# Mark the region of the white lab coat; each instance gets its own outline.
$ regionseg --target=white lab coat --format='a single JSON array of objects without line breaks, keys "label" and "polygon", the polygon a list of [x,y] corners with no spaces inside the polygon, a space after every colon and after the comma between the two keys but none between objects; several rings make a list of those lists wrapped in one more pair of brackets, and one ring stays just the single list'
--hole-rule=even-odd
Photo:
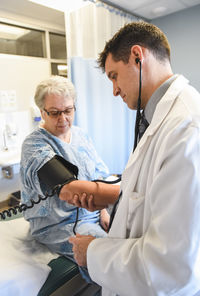
[{"label": "white lab coat", "polygon": [[138,145],[135,152],[131,155],[122,177],[121,187],[123,194],[110,231],[108,237],[93,240],[88,249],[87,254],[88,269],[92,279],[103,287],[102,296],[118,295],[123,296],[150,296],[155,295],[192,296],[200,290],[200,96],[196,90],[188,85],[188,81],[182,76],[178,76],[157,105],[152,121]]}]

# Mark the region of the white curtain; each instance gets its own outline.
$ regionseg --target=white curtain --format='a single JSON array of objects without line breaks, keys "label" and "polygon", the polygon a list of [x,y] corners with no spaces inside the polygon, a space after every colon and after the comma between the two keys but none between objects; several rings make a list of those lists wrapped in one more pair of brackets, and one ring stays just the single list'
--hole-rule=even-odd
[{"label": "white curtain", "polygon": [[65,17],[66,23],[67,48],[69,72],[70,77],[75,86],[77,93],[77,107],[75,123],[88,132],[89,136],[93,139],[96,149],[109,168],[111,173],[116,174],[121,174],[127,162],[129,156],[132,150],[134,138],[135,112],[128,109],[119,96],[115,98],[112,94],[112,84],[97,66],[96,60],[99,54],[103,49],[107,41],[126,23],[137,19],[115,10],[111,11],[108,7],[100,3],[97,5],[91,3],[86,6],[78,10],[71,13]]}]

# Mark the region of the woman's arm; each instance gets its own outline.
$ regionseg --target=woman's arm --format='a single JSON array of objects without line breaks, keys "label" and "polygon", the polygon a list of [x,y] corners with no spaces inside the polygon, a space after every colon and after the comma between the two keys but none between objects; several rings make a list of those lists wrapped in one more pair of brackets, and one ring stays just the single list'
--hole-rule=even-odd
[{"label": "woman's arm", "polygon": [[60,192],[59,198],[66,201],[71,204],[81,207],[87,208],[89,210],[93,211],[99,209],[105,208],[110,204],[114,204],[118,197],[120,188],[119,185],[115,185],[98,182],[85,181],[81,180],[76,180],[68,184],[64,185]]}]

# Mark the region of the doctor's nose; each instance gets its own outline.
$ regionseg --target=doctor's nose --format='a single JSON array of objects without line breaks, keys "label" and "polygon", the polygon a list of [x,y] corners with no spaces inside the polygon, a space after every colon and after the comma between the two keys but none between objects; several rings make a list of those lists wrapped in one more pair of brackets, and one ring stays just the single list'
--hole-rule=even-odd
[{"label": "doctor's nose", "polygon": [[120,88],[117,86],[113,85],[113,94],[114,96],[118,96],[120,93]]}]

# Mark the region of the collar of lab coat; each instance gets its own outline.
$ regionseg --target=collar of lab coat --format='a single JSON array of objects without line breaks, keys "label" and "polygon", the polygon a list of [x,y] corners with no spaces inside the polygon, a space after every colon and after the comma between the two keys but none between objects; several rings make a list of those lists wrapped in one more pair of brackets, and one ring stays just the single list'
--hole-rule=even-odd
[{"label": "collar of lab coat", "polygon": [[181,75],[178,75],[178,76],[170,86],[166,92],[157,105],[150,125],[149,126],[146,130],[143,136],[139,142],[135,150],[131,155],[127,164],[126,168],[127,168],[133,164],[133,162],[141,156],[139,155],[143,155],[143,149],[148,148],[148,145],[145,145],[150,139],[160,126],[168,114],[174,104],[177,97],[183,89],[189,82],[186,78]]}]

